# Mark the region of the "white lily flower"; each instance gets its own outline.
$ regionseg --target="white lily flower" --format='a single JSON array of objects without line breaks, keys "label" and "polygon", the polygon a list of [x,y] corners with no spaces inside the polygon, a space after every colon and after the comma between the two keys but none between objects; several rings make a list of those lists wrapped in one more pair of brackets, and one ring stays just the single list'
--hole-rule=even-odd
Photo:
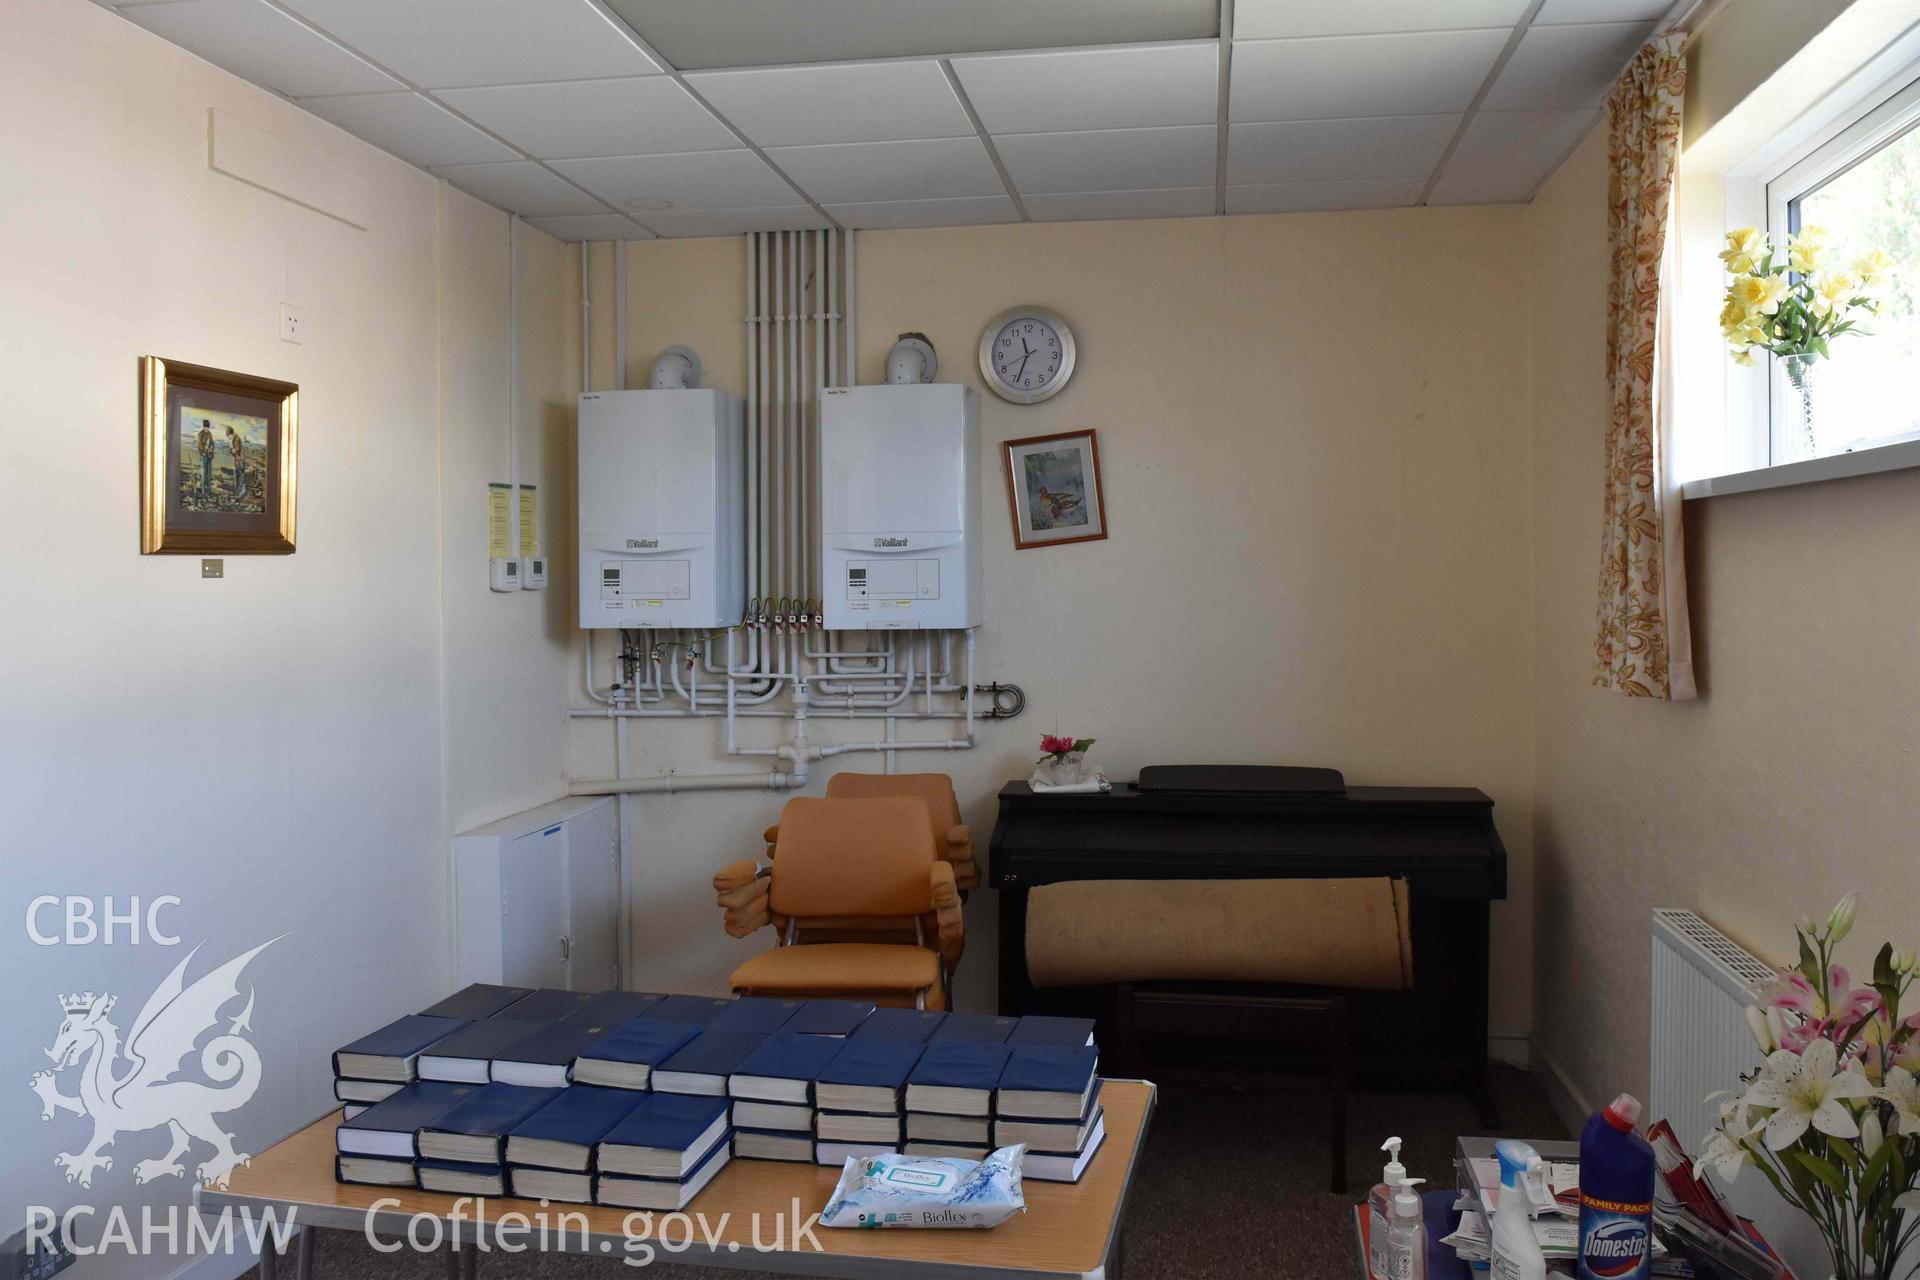
[{"label": "white lily flower", "polygon": [[1723,1130],[1715,1129],[1707,1135],[1701,1156],[1695,1160],[1693,1172],[1696,1179],[1709,1167],[1730,1183],[1735,1180],[1741,1168],[1751,1161],[1752,1157],[1743,1142]]},{"label": "white lily flower", "polygon": [[1860,1140],[1861,1154],[1871,1159],[1881,1146],[1885,1136],[1877,1110],[1869,1107],[1864,1113],[1860,1121]]},{"label": "white lily flower", "polygon": [[1892,1208],[1915,1212],[1920,1212],[1920,1190],[1910,1190],[1896,1197],[1892,1202]]},{"label": "white lily flower", "polygon": [[1745,1010],[1747,1022],[1760,1051],[1764,1054],[1771,1054],[1778,1046],[1767,1016],[1767,1012],[1757,1005],[1748,1005]]},{"label": "white lily flower", "polygon": [[1892,1065],[1886,1073],[1885,1083],[1877,1092],[1877,1096],[1891,1104],[1896,1114],[1897,1132],[1903,1136],[1920,1135],[1920,1083],[1906,1067]]},{"label": "white lily flower", "polygon": [[[1774,1109],[1765,1124],[1765,1144],[1772,1150],[1782,1150],[1800,1139],[1809,1126],[1829,1136],[1849,1140],[1859,1137],[1859,1127],[1845,1101],[1873,1095],[1873,1087],[1863,1074],[1848,1070],[1836,1072],[1837,1051],[1832,1042],[1817,1038],[1800,1055],[1791,1075],[1783,1079],[1764,1074],[1747,1091],[1745,1102]],[[1780,1055],[1776,1054],[1767,1060],[1770,1068]]]}]

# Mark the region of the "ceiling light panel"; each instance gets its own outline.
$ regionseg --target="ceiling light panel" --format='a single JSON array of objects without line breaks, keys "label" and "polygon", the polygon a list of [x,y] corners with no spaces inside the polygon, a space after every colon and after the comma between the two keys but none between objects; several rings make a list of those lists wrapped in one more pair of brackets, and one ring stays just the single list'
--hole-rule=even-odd
[{"label": "ceiling light panel", "polygon": [[441,90],[437,97],[486,128],[540,159],[657,154],[739,148],[739,140],[682,86],[665,76]]},{"label": "ceiling light panel", "polygon": [[1512,33],[1506,29],[1233,42],[1230,117],[1234,122],[1462,113],[1475,96]]},{"label": "ceiling light panel", "polygon": [[431,171],[464,191],[500,208],[527,216],[571,215],[606,212],[603,203],[531,161],[508,162],[434,167]]},{"label": "ceiling light panel", "polygon": [[768,156],[819,204],[860,203],[1005,195],[1005,186],[977,135],[961,138],[828,145],[769,149]]},{"label": "ceiling light panel", "polygon": [[1228,214],[1299,212],[1369,209],[1411,206],[1418,198],[1424,180],[1358,180],[1229,186],[1226,191],[1226,210]]},{"label": "ceiling light panel", "polygon": [[421,87],[431,88],[657,74],[662,69],[638,47],[629,34],[584,0],[342,0],[282,0],[288,6],[346,44]]},{"label": "ceiling light panel", "polygon": [[1226,181],[1237,185],[1361,179],[1424,178],[1432,172],[1463,117],[1448,114],[1335,120],[1245,123],[1230,125]]},{"label": "ceiling light panel", "polygon": [[957,58],[951,64],[985,129],[994,134],[1092,130],[1211,123],[1216,119],[1219,54],[1217,42],[1191,44],[1059,50],[1037,53]]},{"label": "ceiling light panel", "polygon": [[1588,107],[1602,97],[1652,28],[1644,22],[1614,24],[1532,27],[1527,31],[1483,103],[1483,110],[1505,110]]},{"label": "ceiling light panel", "polygon": [[1164,128],[997,136],[994,143],[1017,189],[1022,192],[1090,192],[1203,186],[1213,183],[1217,146],[1217,129],[1211,125]]},{"label": "ceiling light panel", "polygon": [[496,141],[422,95],[402,92],[298,99],[301,106],[356,135],[420,167],[519,159],[512,149]]},{"label": "ceiling light panel", "polygon": [[237,75],[282,94],[295,97],[405,89],[403,84],[349,51],[262,0],[178,0],[122,10],[125,18]]},{"label": "ceiling light panel", "polygon": [[626,206],[628,201],[665,200],[672,209],[693,211],[782,207],[797,203],[793,189],[754,153],[745,149],[665,155],[558,160],[551,167],[615,206]]},{"label": "ceiling light panel", "polygon": [[756,144],[766,147],[974,136],[975,132],[940,66],[932,61],[844,64],[704,73],[688,76],[688,83]]},{"label": "ceiling light panel", "polygon": [[1241,39],[1346,35],[1475,28],[1512,27],[1524,15],[1529,0],[1235,0],[1234,36]]}]

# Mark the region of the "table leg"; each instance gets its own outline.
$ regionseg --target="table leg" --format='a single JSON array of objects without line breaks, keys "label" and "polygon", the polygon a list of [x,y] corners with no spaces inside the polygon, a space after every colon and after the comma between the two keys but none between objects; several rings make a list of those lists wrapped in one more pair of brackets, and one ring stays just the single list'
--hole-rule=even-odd
[{"label": "table leg", "polygon": [[259,1280],[277,1280],[278,1270],[278,1259],[272,1232],[268,1232],[262,1243],[258,1268]]},{"label": "table leg", "polygon": [[317,1231],[309,1226],[298,1227],[295,1241],[299,1252],[296,1273],[297,1280],[311,1280],[314,1255],[318,1237]]},{"label": "table leg", "polygon": [[1123,1280],[1125,1272],[1126,1246],[1126,1235],[1124,1224],[1117,1228],[1114,1244],[1104,1272],[1105,1280]]}]

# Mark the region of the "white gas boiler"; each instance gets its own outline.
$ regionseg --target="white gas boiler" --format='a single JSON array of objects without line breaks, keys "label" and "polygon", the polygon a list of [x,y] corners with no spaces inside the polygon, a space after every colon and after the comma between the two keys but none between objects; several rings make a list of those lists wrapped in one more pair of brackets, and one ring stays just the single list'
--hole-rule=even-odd
[{"label": "white gas boiler", "polygon": [[587,392],[579,397],[578,436],[579,619],[581,628],[717,628],[739,623],[745,609],[744,554],[745,451],[741,400],[713,388]]},{"label": "white gas boiler", "polygon": [[822,389],[819,399],[823,620],[829,629],[961,629],[978,625],[981,614],[979,396],[961,384],[910,383]]}]

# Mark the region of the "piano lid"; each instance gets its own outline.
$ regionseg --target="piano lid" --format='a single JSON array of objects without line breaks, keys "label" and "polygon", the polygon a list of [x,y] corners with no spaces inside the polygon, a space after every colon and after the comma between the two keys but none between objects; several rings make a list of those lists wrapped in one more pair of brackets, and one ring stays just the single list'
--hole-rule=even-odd
[{"label": "piano lid", "polygon": [[1309,767],[1248,765],[1161,765],[1143,767],[1132,787],[1141,792],[1225,793],[1282,796],[1345,796],[1346,787],[1343,775],[1335,769]]}]

